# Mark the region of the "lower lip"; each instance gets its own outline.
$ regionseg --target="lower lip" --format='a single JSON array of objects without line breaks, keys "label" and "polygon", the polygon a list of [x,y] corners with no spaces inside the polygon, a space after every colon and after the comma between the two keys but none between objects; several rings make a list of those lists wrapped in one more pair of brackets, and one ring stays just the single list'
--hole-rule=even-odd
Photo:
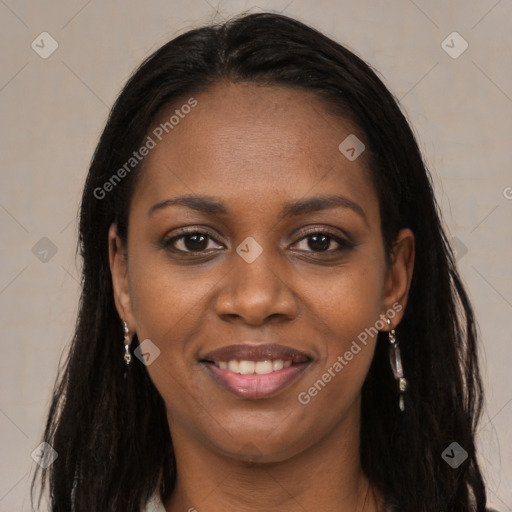
[{"label": "lower lip", "polygon": [[206,362],[200,363],[206,368],[215,381],[222,385],[226,389],[240,397],[250,399],[267,398],[277,393],[296,380],[309,364],[309,362],[290,366],[267,374],[256,374],[244,375],[227,370],[220,369],[212,363]]}]

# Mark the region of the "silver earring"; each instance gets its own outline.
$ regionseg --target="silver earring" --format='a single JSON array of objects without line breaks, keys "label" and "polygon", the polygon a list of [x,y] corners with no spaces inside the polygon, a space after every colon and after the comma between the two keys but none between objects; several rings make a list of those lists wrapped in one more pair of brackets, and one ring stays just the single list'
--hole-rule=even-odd
[{"label": "silver earring", "polygon": [[[398,381],[399,391],[399,407],[402,412],[405,408],[404,401],[404,394],[407,388],[407,381],[404,376],[403,369],[398,341],[396,339],[396,333],[395,329],[390,329],[388,333],[388,338],[390,343],[389,352],[389,358],[394,377]],[[386,318],[389,327],[391,327],[391,322],[389,318]]]},{"label": "silver earring", "polygon": [[131,340],[129,334],[129,330],[128,325],[126,321],[123,321],[124,339],[124,344],[125,350],[124,359],[126,363],[126,365],[130,365],[132,357],[131,356],[129,347],[130,347]]}]

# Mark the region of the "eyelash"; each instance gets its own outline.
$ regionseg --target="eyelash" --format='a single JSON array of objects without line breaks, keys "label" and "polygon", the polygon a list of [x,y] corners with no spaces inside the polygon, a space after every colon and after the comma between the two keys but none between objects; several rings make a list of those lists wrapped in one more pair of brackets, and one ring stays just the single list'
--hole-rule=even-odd
[{"label": "eyelash", "polygon": [[[354,244],[339,236],[325,229],[315,229],[317,230],[301,233],[302,236],[293,245],[299,242],[315,235],[324,235],[337,243],[339,247],[335,249],[329,249],[325,251],[302,250],[299,252],[303,252],[317,254],[329,254],[338,253],[353,248]],[[162,240],[162,247],[171,251],[189,255],[205,255],[209,252],[205,250],[199,251],[193,251],[177,249],[174,247],[174,243],[190,235],[206,235],[210,240],[220,244],[215,238],[213,234],[203,228],[203,230],[194,229],[181,231],[181,234]]]}]

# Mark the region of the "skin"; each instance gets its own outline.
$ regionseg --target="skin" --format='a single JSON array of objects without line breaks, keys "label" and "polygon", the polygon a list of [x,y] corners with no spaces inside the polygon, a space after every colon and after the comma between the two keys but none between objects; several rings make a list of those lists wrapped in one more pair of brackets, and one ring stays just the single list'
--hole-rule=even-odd
[{"label": "skin", "polygon": [[[168,512],[194,510],[203,511],[378,511],[382,498],[362,474],[359,457],[360,393],[373,356],[376,338],[369,338],[366,346],[305,406],[298,402],[298,394],[308,390],[365,329],[373,325],[397,302],[404,308],[392,318],[391,328],[399,324],[406,304],[414,265],[414,237],[409,229],[399,231],[390,268],[386,267],[377,198],[363,155],[350,162],[337,147],[352,132],[364,141],[364,135],[345,119],[330,115],[325,104],[310,92],[283,87],[220,83],[195,96],[199,104],[144,158],[144,169],[130,205],[127,248],[122,245],[112,224],[109,235],[110,259],[116,305],[120,316],[141,341],[149,338],[162,352],[146,369],[166,403],[178,470],[177,487],[165,507]],[[297,380],[271,398],[253,400],[237,397],[216,384],[197,360],[207,352],[246,340],[281,343],[306,352],[314,360]],[[337,207],[278,220],[285,202],[328,194],[341,195],[360,205],[366,218],[349,208]],[[179,205],[162,208],[149,215],[150,208],[160,201],[188,194],[213,196],[225,204],[228,214],[206,214]],[[161,241],[177,235],[178,227],[211,231],[200,253],[178,253],[199,247],[189,236],[174,242],[175,251],[162,247]],[[235,249],[250,235],[264,250],[251,264],[242,259]],[[338,251],[335,239],[327,238],[328,252],[322,252],[310,235],[318,231],[350,240],[355,246]],[[155,121],[155,126],[166,119],[180,103]]]}]

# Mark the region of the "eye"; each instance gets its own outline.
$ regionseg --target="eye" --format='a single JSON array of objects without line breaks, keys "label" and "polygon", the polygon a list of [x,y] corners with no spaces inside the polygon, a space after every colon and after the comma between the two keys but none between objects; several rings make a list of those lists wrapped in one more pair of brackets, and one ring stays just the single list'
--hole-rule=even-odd
[{"label": "eye", "polygon": [[[330,253],[337,252],[353,247],[353,245],[339,236],[329,232],[317,230],[309,233],[298,241],[295,245],[299,245],[302,244],[302,248],[298,249],[307,252],[323,253],[328,252]],[[332,249],[333,244],[338,246],[333,248]]]},{"label": "eye", "polygon": [[[216,242],[210,233],[202,231],[197,230],[193,231],[183,232],[182,234],[166,239],[163,243],[164,247],[177,252],[190,253],[194,253],[209,252],[213,248],[209,244],[209,242]],[[214,245],[213,249],[218,248],[223,248]]]},{"label": "eye", "polygon": [[[221,249],[224,247],[217,242],[212,234],[207,231],[196,230],[184,231],[179,234],[168,238],[162,241],[162,246],[167,249],[177,253],[194,254],[209,253],[216,249]],[[299,251],[317,253],[335,253],[352,248],[354,245],[340,236],[324,230],[317,230],[308,233],[300,239],[294,244]]]}]

